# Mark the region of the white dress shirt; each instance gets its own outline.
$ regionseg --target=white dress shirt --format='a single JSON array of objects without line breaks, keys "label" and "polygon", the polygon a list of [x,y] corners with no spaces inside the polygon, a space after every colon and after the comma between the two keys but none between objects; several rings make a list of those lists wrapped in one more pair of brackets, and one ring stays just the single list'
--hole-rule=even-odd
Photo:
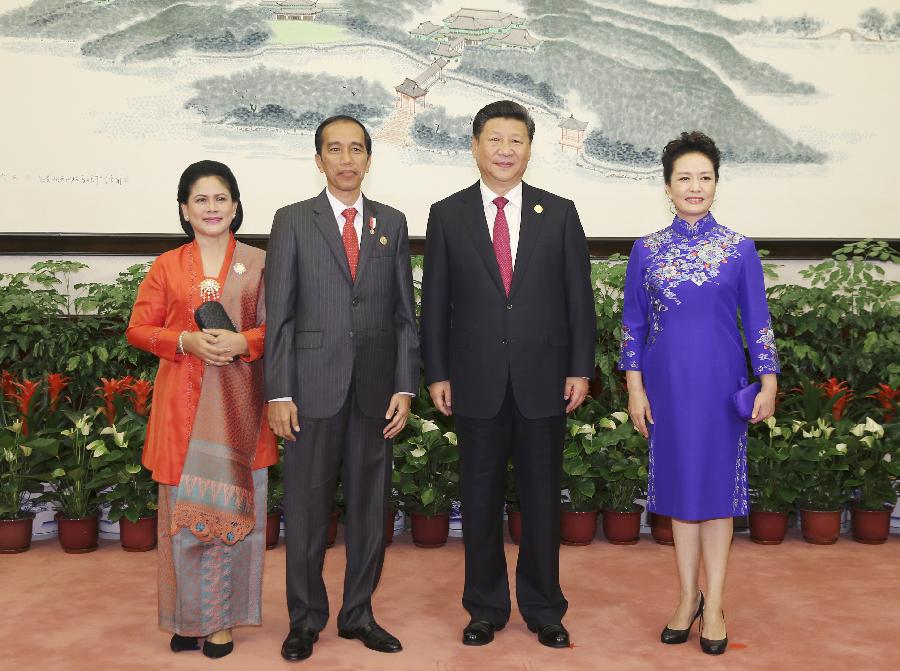
[{"label": "white dress shirt", "polygon": [[[522,212],[522,182],[520,181],[515,187],[505,194],[505,198],[509,201],[504,208],[509,231],[511,256],[514,270],[516,259]],[[487,187],[484,182],[480,180],[480,187],[489,234],[493,243],[493,228],[498,209],[492,201],[499,196]]]},{"label": "white dress shirt", "polygon": [[355,208],[357,213],[354,219],[354,227],[356,230],[358,244],[361,244],[363,221],[363,197],[361,191],[354,205],[347,206],[335,197],[332,194],[328,188],[325,189],[326,195],[333,210],[338,227],[340,236],[343,237],[343,231],[346,220],[342,212],[349,207]]}]

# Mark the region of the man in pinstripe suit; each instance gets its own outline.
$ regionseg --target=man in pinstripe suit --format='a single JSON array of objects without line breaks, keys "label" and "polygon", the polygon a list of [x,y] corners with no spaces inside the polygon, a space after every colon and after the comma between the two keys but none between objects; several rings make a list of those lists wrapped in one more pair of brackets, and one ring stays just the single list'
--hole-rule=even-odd
[{"label": "man in pinstripe suit", "polygon": [[317,197],[284,207],[276,213],[268,247],[266,274],[267,333],[264,356],[269,424],[285,441],[285,514],[287,557],[287,596],[291,630],[282,647],[282,657],[293,662],[309,657],[329,615],[327,594],[322,576],[328,522],[339,474],[346,502],[346,536],[347,558],[342,609],[337,617],[340,637],[359,639],[369,648],[383,652],[400,652],[402,644],[375,622],[370,601],[383,564],[385,527],[392,466],[392,440],[405,426],[413,395],[418,391],[419,354],[406,220],[402,212],[363,197],[360,186],[370,164],[371,138],[363,125],[353,117],[339,116],[325,120],[315,132],[316,162],[328,185]]}]

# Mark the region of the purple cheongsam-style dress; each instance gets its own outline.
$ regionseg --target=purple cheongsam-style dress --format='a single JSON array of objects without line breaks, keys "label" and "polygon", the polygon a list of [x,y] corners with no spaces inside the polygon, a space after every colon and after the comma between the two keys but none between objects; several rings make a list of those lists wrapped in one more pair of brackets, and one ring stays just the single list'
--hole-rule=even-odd
[{"label": "purple cheongsam-style dress", "polygon": [[641,370],[654,422],[648,426],[650,432],[647,507],[650,511],[684,520],[703,520],[748,514],[747,466],[746,461],[747,423],[738,417],[731,397],[741,386],[741,378],[748,378],[746,356],[738,324],[739,309],[755,375],[781,372],[765,295],[763,268],[752,240],[721,225],[709,213],[692,225],[676,216],[671,226],[636,241],[630,254],[625,281],[623,325],[619,370]]}]

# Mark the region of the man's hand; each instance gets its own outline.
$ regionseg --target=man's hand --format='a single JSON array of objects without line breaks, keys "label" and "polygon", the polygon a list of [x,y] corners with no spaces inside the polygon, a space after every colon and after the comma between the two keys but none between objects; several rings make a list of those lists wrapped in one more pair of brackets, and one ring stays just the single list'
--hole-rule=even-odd
[{"label": "man's hand", "polygon": [[299,431],[298,411],[296,404],[292,401],[272,401],[268,403],[268,422],[270,427],[276,435],[286,440],[294,441],[297,439],[292,431]]},{"label": "man's hand", "polygon": [[410,410],[412,397],[408,394],[396,393],[391,397],[389,407],[384,418],[390,422],[383,429],[383,434],[386,439],[392,439],[405,427]]},{"label": "man's hand", "polygon": [[451,398],[451,386],[449,380],[432,383],[428,388],[433,404],[443,415],[448,416],[452,415]]},{"label": "man's hand", "polygon": [[589,384],[588,380],[582,377],[567,377],[565,382],[564,399],[568,401],[565,412],[569,413],[578,408],[583,402],[589,390]]}]

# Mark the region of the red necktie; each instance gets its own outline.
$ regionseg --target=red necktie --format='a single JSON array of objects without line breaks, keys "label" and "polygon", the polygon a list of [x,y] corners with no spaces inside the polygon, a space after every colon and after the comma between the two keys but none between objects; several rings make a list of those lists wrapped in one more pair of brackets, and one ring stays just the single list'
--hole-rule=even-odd
[{"label": "red necktie", "polygon": [[343,245],[348,259],[349,267],[352,280],[355,281],[358,264],[359,254],[359,243],[355,228],[353,224],[357,211],[356,209],[351,207],[344,210],[342,214],[345,218],[342,234]]},{"label": "red necktie", "polygon": [[497,197],[492,202],[498,207],[493,228],[493,245],[500,273],[507,296],[509,296],[513,271],[511,253],[510,236],[508,224],[504,210],[505,205],[510,201],[503,197]]}]

